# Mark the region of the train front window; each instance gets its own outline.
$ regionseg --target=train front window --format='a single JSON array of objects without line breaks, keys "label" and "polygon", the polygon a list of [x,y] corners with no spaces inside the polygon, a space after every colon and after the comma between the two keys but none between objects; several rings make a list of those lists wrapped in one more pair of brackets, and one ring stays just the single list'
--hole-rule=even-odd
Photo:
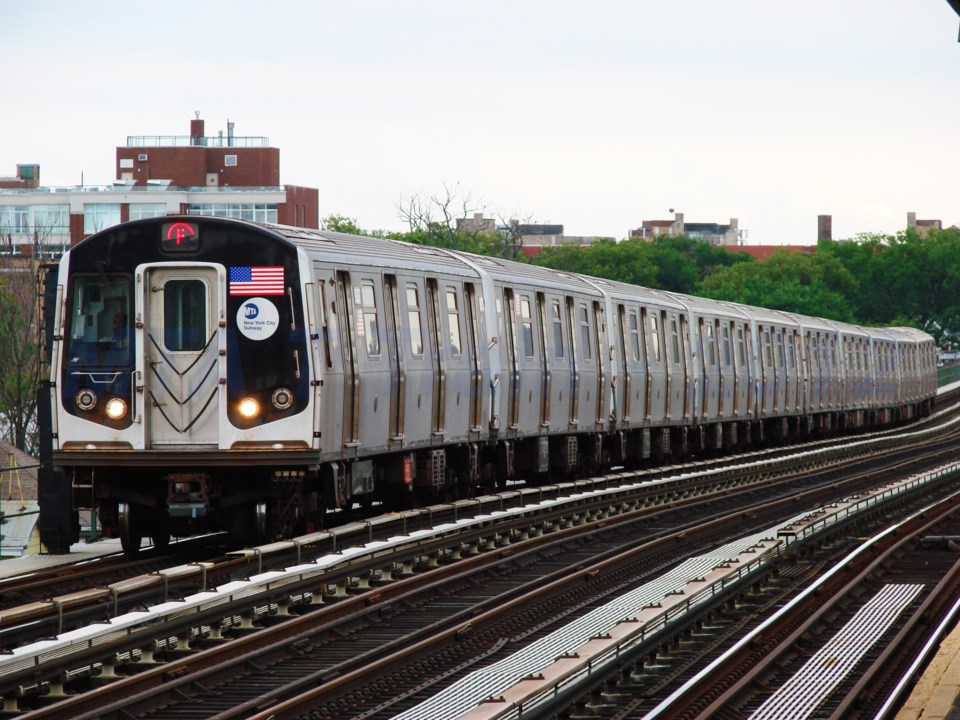
[{"label": "train front window", "polygon": [[202,350],[207,343],[207,296],[205,283],[199,280],[170,280],[165,283],[163,289],[163,335],[165,348],[170,351],[191,352]]},{"label": "train front window", "polygon": [[110,276],[101,274],[96,276],[80,276],[75,279],[72,290],[71,311],[69,322],[69,340],[68,363],[72,365],[116,365],[129,364],[132,357],[132,343],[133,335],[130,278],[125,276]]}]

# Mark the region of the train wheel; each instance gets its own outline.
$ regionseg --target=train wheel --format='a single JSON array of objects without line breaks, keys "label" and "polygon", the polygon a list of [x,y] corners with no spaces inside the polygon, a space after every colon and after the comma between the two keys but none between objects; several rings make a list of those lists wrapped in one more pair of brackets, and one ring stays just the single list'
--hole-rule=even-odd
[{"label": "train wheel", "polygon": [[122,550],[126,554],[130,555],[135,554],[139,551],[143,536],[143,532],[138,517],[139,513],[136,512],[134,506],[125,502],[118,503],[118,527]]},{"label": "train wheel", "polygon": [[151,535],[152,545],[157,549],[161,551],[167,549],[170,543],[170,533],[165,530],[155,530]]}]

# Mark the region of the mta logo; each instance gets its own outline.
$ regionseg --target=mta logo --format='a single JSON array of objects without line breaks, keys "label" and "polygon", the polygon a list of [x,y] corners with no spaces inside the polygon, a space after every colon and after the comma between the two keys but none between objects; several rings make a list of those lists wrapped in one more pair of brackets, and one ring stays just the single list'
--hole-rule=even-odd
[{"label": "mta logo", "polygon": [[256,318],[259,314],[259,307],[255,304],[251,303],[244,306],[244,317],[248,319]]}]

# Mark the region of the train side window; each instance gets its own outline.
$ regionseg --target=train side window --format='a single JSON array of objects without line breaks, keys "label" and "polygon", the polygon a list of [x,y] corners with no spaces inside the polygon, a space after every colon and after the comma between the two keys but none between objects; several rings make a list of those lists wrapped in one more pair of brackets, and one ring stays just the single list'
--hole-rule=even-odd
[{"label": "train side window", "polygon": [[676,364],[680,364],[680,351],[678,326],[676,317],[672,317],[670,322],[671,330],[672,363]]},{"label": "train side window", "polygon": [[727,326],[723,326],[722,331],[722,349],[723,367],[730,367],[731,363],[731,344],[730,331]]},{"label": "train side window", "polygon": [[584,360],[592,360],[592,353],[590,339],[589,317],[586,305],[581,304],[579,311],[579,319],[582,349],[582,353]]},{"label": "train side window", "polygon": [[763,344],[764,352],[764,367],[773,368],[773,355],[771,334],[769,330],[764,330],[764,340]]},{"label": "train side window", "polygon": [[[330,325],[331,319],[326,311],[327,305],[327,298],[326,283],[322,281],[319,282],[321,311],[320,312],[320,317],[322,328],[323,343],[326,367],[329,369],[333,367],[333,363],[330,345]],[[332,315],[335,311],[331,302],[330,308]]]},{"label": "train side window", "polygon": [[208,339],[207,334],[207,295],[205,282],[189,278],[188,280],[168,280],[163,286],[163,334],[165,348],[170,351],[198,351],[204,348]]},{"label": "train side window", "polygon": [[717,365],[717,356],[715,340],[714,329],[712,322],[709,321],[705,326],[707,346],[708,360],[709,366],[714,367]]},{"label": "train side window", "polygon": [[639,325],[636,311],[630,311],[628,318],[630,336],[630,340],[632,356],[633,361],[639,362],[641,358],[640,340]]},{"label": "train side window", "polygon": [[533,327],[530,301],[526,296],[522,296],[520,302],[520,313],[521,319],[520,326],[523,347],[525,358],[534,358]]},{"label": "train side window", "polygon": [[742,325],[737,327],[738,363],[740,367],[746,367],[746,348],[744,336],[744,329]]},{"label": "train side window", "polygon": [[[462,339],[461,334],[458,298],[455,289],[451,287],[447,287],[445,292],[450,346],[451,355],[458,356],[461,354]],[[527,309],[529,313],[529,302],[527,302]]]},{"label": "train side window", "polygon": [[652,354],[655,363],[659,364],[661,361],[660,335],[659,331],[657,318],[655,314],[650,314],[650,334],[652,346]]},{"label": "train side window", "polygon": [[414,356],[422,356],[423,352],[423,338],[421,326],[421,320],[419,294],[417,286],[412,283],[408,283],[406,287],[407,316],[408,320],[407,323],[410,336],[410,345],[411,351]]},{"label": "train side window", "polygon": [[368,357],[374,358],[380,356],[379,327],[378,329],[376,298],[373,282],[369,280],[363,280],[360,287],[354,286],[354,302],[359,307],[362,318],[362,324],[357,328],[365,339]]},{"label": "train side window", "polygon": [[785,366],[784,345],[784,333],[780,330],[776,330],[776,345],[777,351],[778,367],[782,368]]},{"label": "train side window", "polygon": [[560,359],[564,357],[564,351],[561,314],[560,300],[551,300],[551,323],[553,328],[554,346],[554,352],[555,358]]}]

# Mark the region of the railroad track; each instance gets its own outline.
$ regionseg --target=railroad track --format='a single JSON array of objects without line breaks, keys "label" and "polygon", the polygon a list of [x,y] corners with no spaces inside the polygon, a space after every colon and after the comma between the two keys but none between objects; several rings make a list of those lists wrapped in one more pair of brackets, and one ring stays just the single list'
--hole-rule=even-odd
[{"label": "railroad track", "polygon": [[956,494],[878,535],[845,558],[839,570],[829,573],[752,635],[725,654],[715,666],[700,673],[683,687],[683,691],[657,706],[649,718],[714,718],[721,720],[781,718],[789,707],[793,717],[811,716],[839,720],[882,717],[896,707],[914,670],[913,662],[951,613],[957,613],[956,600],[960,591],[960,549],[955,540],[960,534],[960,499]]},{"label": "railroad track", "polygon": [[[9,650],[39,636],[56,635],[197,592],[241,578],[311,560],[350,546],[421,531],[472,516],[493,515],[509,507],[519,507],[603,488],[616,496],[618,486],[646,485],[646,490],[624,492],[617,498],[626,503],[675,503],[718,488],[735,488],[746,482],[761,482],[797,468],[810,468],[837,462],[836,456],[855,444],[865,446],[857,458],[897,444],[905,428],[846,438],[825,439],[798,446],[774,447],[737,456],[702,460],[684,465],[613,474],[600,478],[547,486],[520,488],[500,494],[374,518],[355,520],[328,531],[317,532],[289,542],[244,549],[218,548],[221,554],[209,556],[210,539],[197,539],[175,544],[170,553],[145,553],[147,562],[119,557],[86,564],[83,568],[68,566],[0,583],[0,651]],[[578,516],[603,511],[606,498],[585,498],[571,513]],[[950,405],[947,409],[910,427],[910,433],[930,428],[959,411]],[[547,509],[538,515],[547,526],[565,523],[564,511]],[[517,526],[503,529],[508,533],[523,530]],[[809,453],[805,461],[797,462],[798,454]],[[331,583],[343,582],[343,577],[333,577]]]},{"label": "railroad track", "polygon": [[[38,710],[30,715],[53,717],[65,712],[80,718],[90,711],[98,717],[109,717],[115,704],[123,708],[127,717],[135,712],[130,699],[131,693],[143,699],[143,713],[172,702],[169,693],[185,694],[183,688],[226,684],[230,675],[250,678],[249,672],[231,669],[225,654],[242,657],[241,667],[272,667],[280,679],[269,689],[260,683],[268,674],[258,672],[247,684],[255,688],[254,697],[240,702],[244,713],[249,714],[264,705],[280,707],[283,697],[298,692],[298,686],[322,684],[324,691],[339,688],[341,697],[322,700],[333,708],[342,707],[344,702],[356,706],[365,693],[376,698],[378,690],[370,691],[341,683],[356,682],[380,668],[385,642],[425,652],[427,644],[444,639],[452,647],[465,648],[480,636],[480,623],[475,616],[464,625],[463,614],[492,613],[477,597],[482,590],[499,591],[487,596],[485,602],[498,608],[507,606],[505,598],[514,596],[526,584],[535,588],[527,603],[550,601],[541,589],[549,582],[570,583],[592,591],[575,602],[558,588],[562,608],[572,604],[579,609],[559,611],[540,606],[535,615],[547,618],[547,612],[570,618],[614,592],[623,592],[626,580],[617,580],[613,558],[603,558],[600,537],[605,535],[613,544],[607,552],[617,556],[622,567],[625,563],[623,546],[639,546],[625,552],[636,554],[625,572],[629,578],[648,576],[676,561],[677,552],[665,553],[664,548],[687,547],[687,554],[716,545],[724,534],[731,535],[731,526],[743,526],[746,490],[736,490],[713,479],[684,507],[678,497],[692,492],[690,484],[674,485],[664,497],[664,487],[660,487],[653,496],[634,494],[635,507],[619,517],[590,515],[599,512],[583,500],[575,500],[565,515],[551,515],[551,537],[522,539],[523,533],[530,535],[530,528],[544,530],[546,521],[541,517],[525,526],[489,523],[473,541],[465,542],[462,537],[448,544],[444,555],[440,551],[441,545],[417,547],[419,557],[434,561],[455,559],[454,555],[481,550],[484,535],[490,549],[470,562],[478,563],[477,572],[488,573],[479,580],[468,578],[464,566],[452,565],[400,582],[395,582],[350,598],[339,599],[331,606],[319,610],[307,604],[326,594],[332,586],[340,589],[333,594],[346,594],[349,583],[333,584],[328,576],[313,580],[313,590],[307,589],[306,581],[287,581],[276,596],[262,596],[244,619],[210,620],[208,624],[196,616],[176,629],[173,623],[167,625],[167,640],[163,643],[153,640],[146,644],[143,637],[126,638],[125,644],[106,653],[102,648],[88,656],[88,672],[75,671],[74,689],[84,683],[91,684],[94,670],[111,675],[116,662],[104,662],[104,657],[124,660],[133,676],[86,694],[65,700],[47,710]],[[326,628],[328,633],[348,633],[346,648],[352,652],[352,661],[335,656],[322,661],[312,669],[280,670],[280,662],[269,652],[292,655],[301,661],[309,647],[332,648],[335,640],[303,636],[294,624],[303,621],[309,626]],[[400,607],[424,608],[439,603],[445,610],[444,620],[427,613],[427,622],[417,630],[387,639],[381,634],[389,621],[404,618],[400,625],[408,623],[413,614],[397,612]],[[836,469],[831,469],[829,479],[819,481],[827,490],[810,490],[809,503],[817,492],[822,502],[866,485],[862,480],[839,481]],[[781,499],[776,501],[781,518],[789,514],[785,508],[797,507],[796,478],[789,481],[781,480]],[[415,581],[426,583],[434,593],[441,582],[445,582],[440,601],[416,600],[401,593],[412,592]],[[448,648],[428,664],[466,668],[482,661],[463,655],[461,663],[451,662]],[[597,564],[571,573],[570,564],[575,552],[587,553],[580,558],[602,555]],[[58,692],[65,687],[49,677],[42,679],[34,672],[27,675],[35,682],[35,688]],[[190,644],[219,646],[191,655],[188,660],[178,661],[173,658]],[[301,620],[279,621],[297,603],[306,613]],[[248,636],[247,641],[224,644],[219,637],[225,628],[231,634]],[[270,625],[267,637],[251,635],[252,627],[257,620]],[[362,652],[357,638],[372,637],[378,650]],[[584,526],[561,529],[564,517],[578,516]],[[770,521],[761,511],[761,500],[755,497],[754,521]],[[486,642],[488,658],[502,650],[497,641]],[[375,558],[368,568],[397,566]],[[234,708],[223,710],[223,717],[246,716]],[[411,687],[398,702],[412,701],[416,694]],[[495,629],[498,622],[512,622],[491,616],[487,619]],[[707,524],[704,519],[719,515],[727,519]],[[541,568],[533,578],[524,575],[539,564]],[[365,571],[355,567],[348,570],[357,578]],[[599,577],[611,578],[607,587],[600,587]],[[616,531],[630,540],[610,540]],[[660,527],[659,538],[650,521],[652,516]],[[562,564],[559,571],[549,565],[558,558]],[[149,667],[159,658],[167,662],[162,666]],[[487,568],[479,568],[482,559],[493,564]],[[69,669],[54,674],[61,677],[69,676]],[[151,681],[159,694],[151,698]],[[438,573],[448,573],[449,579],[443,581]],[[378,663],[371,663],[371,653],[376,654]],[[377,712],[376,707],[369,707],[363,712]],[[498,542],[504,546],[509,539],[511,546],[497,548]],[[500,638],[502,628],[490,637]],[[756,481],[749,492],[757,493]],[[702,515],[691,514],[695,506]],[[87,702],[94,710],[83,710]],[[301,678],[296,681],[283,681],[291,677]],[[311,701],[315,707],[319,701],[314,697]],[[232,695],[225,691],[216,697]],[[671,514],[676,516],[669,528]],[[577,565],[588,562],[579,558]],[[508,576],[512,585],[505,586]],[[462,597],[452,594],[462,591]],[[175,634],[179,640],[170,641]]]}]

